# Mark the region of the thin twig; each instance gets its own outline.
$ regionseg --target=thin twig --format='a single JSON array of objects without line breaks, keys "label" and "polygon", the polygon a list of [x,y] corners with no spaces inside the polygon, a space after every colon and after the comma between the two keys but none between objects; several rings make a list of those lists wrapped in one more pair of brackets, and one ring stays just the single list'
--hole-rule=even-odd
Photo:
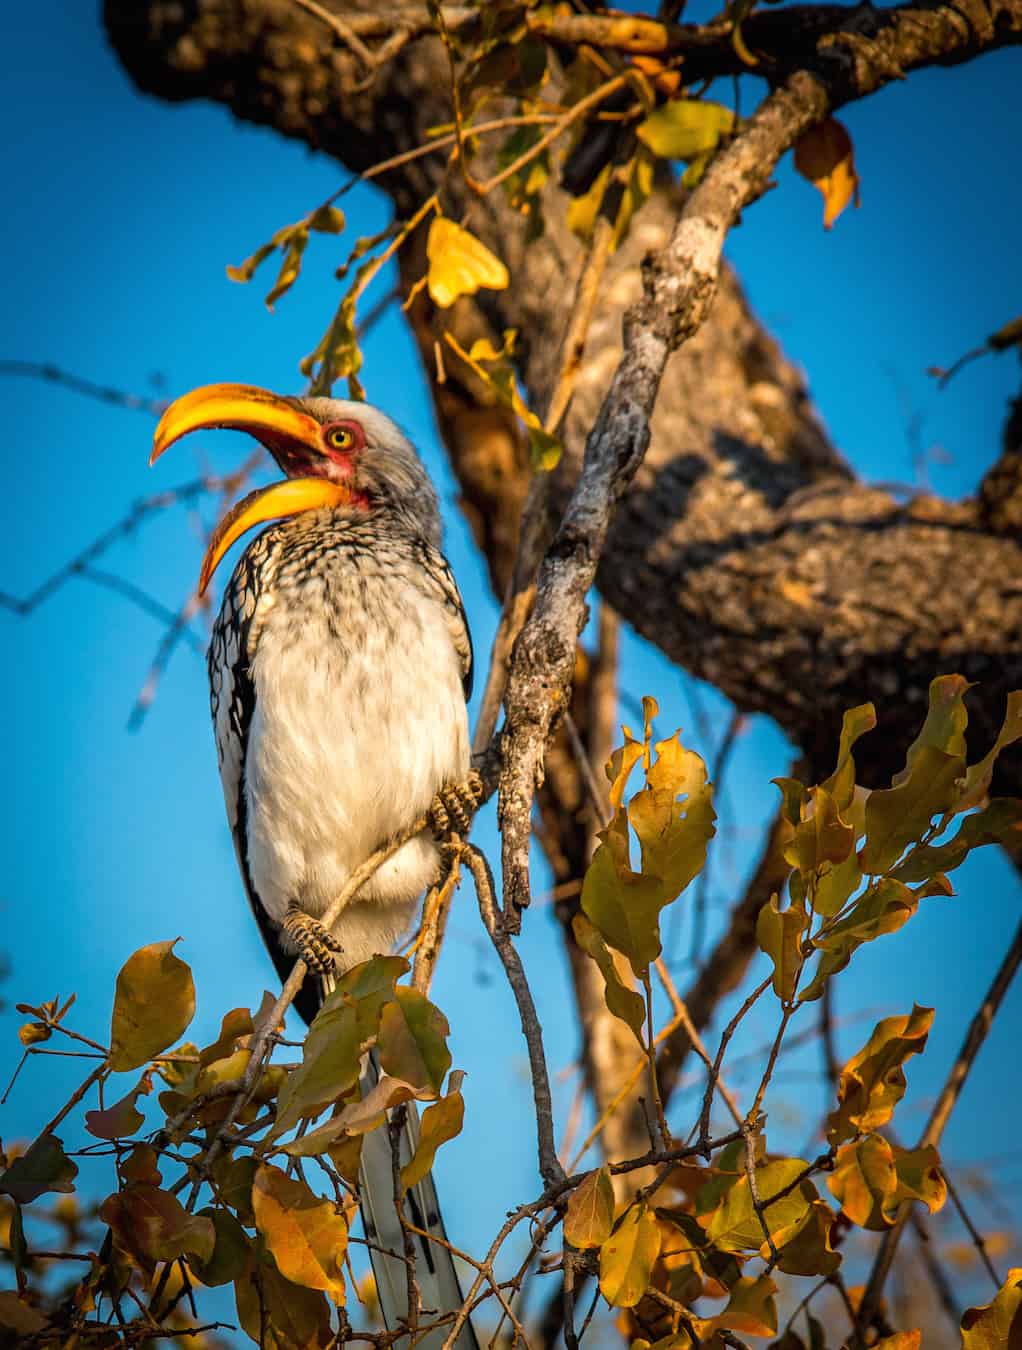
[{"label": "thin twig", "polygon": [[[918,1148],[937,1145],[970,1071],[991,1027],[994,1018],[1022,961],[1022,923],[1020,923],[989,988],[971,1021],[960,1050],[921,1136]],[[893,1262],[900,1238],[911,1211],[912,1201],[906,1201],[899,1207],[893,1226],[883,1235],[861,1303],[856,1325],[857,1339],[861,1343],[879,1308],[883,1287]]]},{"label": "thin twig", "polygon": [[554,1131],[552,1100],[541,1028],[530,988],[517,951],[505,927],[495,899],[492,875],[484,854],[473,845],[466,845],[462,855],[474,879],[483,923],[500,958],[516,1001],[529,1056],[535,1110],[540,1174],[548,1186],[564,1180],[565,1174],[557,1155]]},{"label": "thin twig", "polygon": [[660,956],[655,963],[655,968],[670,1001],[677,1020],[686,1030],[690,1038],[694,1049],[712,1075],[711,1080],[725,1103],[736,1124],[741,1126],[743,1118],[734,1097],[724,1083],[719,1071],[710,1058],[704,1043],[688,1012],[687,1006],[681,997],[671,977],[664,960]]},{"label": "thin twig", "polygon": [[989,1254],[985,1240],[966,1210],[959,1191],[944,1167],[943,1174],[948,1193],[957,1212],[979,1254],[980,1258],[996,1289],[1000,1290],[1002,1282]]}]

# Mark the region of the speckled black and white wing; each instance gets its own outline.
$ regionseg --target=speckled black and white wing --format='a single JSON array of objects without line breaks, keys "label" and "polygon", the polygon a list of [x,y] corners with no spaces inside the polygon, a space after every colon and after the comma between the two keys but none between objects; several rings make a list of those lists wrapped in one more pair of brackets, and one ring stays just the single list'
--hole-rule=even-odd
[{"label": "speckled black and white wing", "polygon": [[461,663],[462,685],[466,701],[471,697],[473,681],[473,651],[471,637],[463,602],[451,569],[444,555],[422,539],[416,542],[419,567],[415,581],[427,596],[434,598],[441,604],[453,646]]},{"label": "speckled black and white wing", "polygon": [[[246,893],[264,941],[282,983],[287,977],[296,959],[281,946],[276,925],[271,923],[252,881],[248,852],[245,771],[249,734],[256,704],[252,665],[258,640],[260,597],[265,594],[276,569],[273,531],[268,531],[256,538],[243,553],[229,581],[211,637],[208,658],[211,713],[227,816]],[[318,997],[303,989],[299,1013],[314,1015]]]}]

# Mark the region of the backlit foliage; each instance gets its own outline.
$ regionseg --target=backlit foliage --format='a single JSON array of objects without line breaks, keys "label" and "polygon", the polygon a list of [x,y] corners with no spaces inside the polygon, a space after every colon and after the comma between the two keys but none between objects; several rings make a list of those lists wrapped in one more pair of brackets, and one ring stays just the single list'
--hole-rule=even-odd
[{"label": "backlit foliage", "polygon": [[[1022,829],[1022,802],[986,798],[997,753],[1022,734],[1022,695],[1011,696],[1002,732],[988,754],[971,766],[965,755],[966,681],[949,675],[933,681],[927,718],[890,788],[869,792],[856,785],[854,748],[877,721],[869,704],[846,714],[835,771],[820,785],[781,779],[789,882],[761,911],[756,933],[772,970],[755,995],[776,1001],[778,1030],[754,1095],[740,1106],[723,1085],[729,1030],[707,1073],[706,1095],[696,1120],[668,1120],[658,1100],[653,989],[665,910],[680,902],[705,863],[716,820],[705,765],[677,736],[654,740],[655,701],[645,699],[642,737],[627,731],[606,767],[612,813],[585,879],[576,932],[604,976],[608,1009],[629,1026],[654,1105],[649,1153],[566,1174],[512,1213],[495,1250],[522,1221],[532,1223],[536,1254],[555,1251],[560,1224],[564,1261],[595,1276],[601,1300],[621,1313],[634,1350],[733,1345],[735,1336],[769,1338],[784,1350],[827,1343],[811,1301],[828,1283],[841,1282],[845,1249],[854,1231],[885,1232],[905,1209],[941,1210],[948,1194],[932,1122],[913,1145],[898,1143],[896,1117],[914,1057],[924,1052],[935,1010],[916,1007],[880,1021],[840,1073],[819,1157],[790,1157],[770,1146],[765,1107],[784,1036],[864,946],[908,924],[922,903],[954,894],[948,876],[975,847],[1006,841]],[[233,1285],[237,1323],[253,1341],[282,1350],[331,1344],[354,1333],[388,1345],[354,1288],[350,1265],[359,1157],[366,1133],[387,1128],[387,1113],[413,1100],[427,1104],[417,1152],[396,1177],[401,1194],[416,1184],[463,1127],[462,1074],[451,1067],[446,1017],[406,979],[410,965],[400,956],[379,956],[343,975],[310,1028],[298,1058],[282,1043],[269,996],[258,1010],[232,1009],[209,1046],[182,1041],[196,1006],[191,972],[169,941],[136,951],[119,974],[105,1044],[68,1025],[72,1000],[22,1007],[25,1056],[45,1055],[49,1040],[85,1045],[96,1062],[78,1092],[25,1149],[9,1151],[0,1177],[6,1245],[17,1288],[0,1295],[0,1328],[24,1346],[108,1345],[202,1326],[202,1288]],[[962,1325],[965,1350],[1008,1345],[1021,1314],[1019,1272],[1014,1270],[992,1304],[966,1312]],[[92,1213],[76,1207],[77,1161],[86,1156],[109,1158],[112,1190]],[[523,1277],[502,1275],[488,1258],[468,1297],[514,1299]],[[785,1281],[803,1305],[799,1324],[780,1325],[777,1299]],[[363,1096],[359,1067],[368,1047],[376,1046],[384,1074]],[[720,1093],[733,1128],[711,1134],[712,1099]],[[54,1250],[53,1225],[80,1266],[72,1278]],[[905,1332],[879,1344],[911,1348],[919,1340]],[[419,1331],[453,1320],[421,1315]]]}]

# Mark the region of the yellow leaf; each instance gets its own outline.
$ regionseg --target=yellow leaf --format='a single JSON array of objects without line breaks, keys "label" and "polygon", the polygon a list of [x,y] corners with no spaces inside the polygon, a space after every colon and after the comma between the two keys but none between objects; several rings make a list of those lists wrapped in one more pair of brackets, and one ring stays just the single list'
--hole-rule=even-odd
[{"label": "yellow leaf", "polygon": [[908,1058],[924,1051],[933,1019],[933,1010],[915,1005],[911,1014],[885,1018],[877,1024],[867,1044],[843,1067],[838,1084],[838,1109],[830,1114],[827,1121],[827,1136],[831,1143],[839,1143],[858,1133],[874,1130],[887,1123],[905,1092],[906,1080],[902,1066]]},{"label": "yellow leaf", "polygon": [[776,894],[761,908],[756,925],[756,937],[758,945],[771,959],[774,965],[773,986],[776,996],[783,1001],[790,1000],[793,996],[803,961],[802,952],[802,936],[808,925],[808,916],[803,907],[792,905],[781,912]]},{"label": "yellow leaf", "polygon": [[649,1286],[653,1267],[661,1248],[661,1230],[654,1215],[642,1203],[634,1205],[627,1211],[616,1229],[600,1248],[600,1290],[611,1305],[617,1307],[634,1307],[641,1299]]},{"label": "yellow leaf", "polygon": [[895,1197],[895,1208],[905,1199],[918,1200],[926,1204],[930,1213],[936,1213],[943,1207],[947,1196],[947,1186],[940,1168],[940,1160],[936,1149],[933,1145],[910,1150],[892,1146],[895,1166],[898,1178],[898,1188]]},{"label": "yellow leaf", "polygon": [[822,1198],[813,1202],[806,1220],[793,1236],[788,1239],[780,1249],[779,1270],[787,1274],[825,1276],[831,1275],[841,1264],[841,1255],[833,1250],[831,1236],[835,1215],[830,1206]]},{"label": "yellow leaf", "polygon": [[477,238],[451,220],[439,216],[432,219],[427,242],[427,256],[429,260],[428,285],[430,296],[439,307],[447,308],[460,296],[473,294],[480,288],[500,290],[509,286],[509,276],[506,266]]},{"label": "yellow leaf", "polygon": [[965,788],[955,807],[956,811],[963,811],[981,803],[986,795],[990,785],[996,760],[1002,749],[1022,738],[1022,691],[1015,691],[1008,694],[1005,716],[994,745],[985,757],[967,770]]},{"label": "yellow leaf", "polygon": [[151,944],[136,951],[123,966],[117,977],[110,1038],[110,1067],[116,1071],[127,1071],[139,1067],[174,1043],[191,1022],[195,1009],[194,985],[190,968],[172,953],[176,940]]},{"label": "yellow leaf", "polygon": [[879,1134],[870,1134],[863,1140],[845,1145],[838,1151],[834,1169],[828,1180],[828,1188],[838,1201],[849,1220],[858,1226],[873,1231],[882,1231],[889,1227],[886,1212],[894,1199],[897,1188],[897,1176],[890,1144]]},{"label": "yellow leaf", "polygon": [[332,1202],[316,1197],[303,1182],[291,1178],[274,1166],[263,1164],[257,1170],[253,1184],[252,1201],[257,1229],[263,1237],[282,1276],[303,1288],[326,1291],[338,1303],[344,1303],[345,1287],[342,1266],[347,1244],[347,1223]]},{"label": "yellow leaf", "polygon": [[875,1342],[872,1350],[920,1350],[922,1335],[919,1329],[903,1332],[899,1332]]},{"label": "yellow leaf", "polygon": [[805,132],[795,146],[794,161],[796,170],[819,189],[824,199],[824,227],[829,230],[852,199],[857,208],[860,204],[859,179],[855,169],[853,148],[849,133],[837,119],[829,118]]},{"label": "yellow leaf", "polygon": [[852,751],[858,739],[864,734],[875,728],[877,722],[874,704],[866,703],[846,711],[843,716],[837,764],[834,774],[821,785],[833,798],[839,812],[845,813],[851,806],[855,796],[855,767]]},{"label": "yellow leaf", "polygon": [[854,847],[856,836],[854,829],[842,819],[835,801],[823,786],[809,789],[801,804],[801,818],[784,850],[785,860],[803,872],[815,871],[825,863],[841,864],[846,860]]},{"label": "yellow leaf", "polygon": [[637,991],[626,984],[614,961],[613,957],[600,935],[583,913],[577,913],[572,920],[573,933],[578,944],[597,964],[604,978],[605,986],[605,1001],[609,1011],[630,1026],[641,1047],[646,1014],[645,1001]]},{"label": "yellow leaf", "polygon": [[428,1107],[423,1114],[420,1126],[420,1136],[413,1158],[400,1169],[400,1184],[403,1193],[423,1179],[432,1167],[437,1149],[444,1143],[456,1137],[461,1132],[464,1116],[464,1102],[459,1088],[463,1077],[459,1071],[451,1074],[448,1092],[440,1101]]},{"label": "yellow leaf", "polygon": [[763,1275],[758,1277],[740,1276],[731,1287],[728,1304],[722,1312],[708,1319],[696,1319],[696,1329],[704,1342],[717,1331],[726,1330],[758,1336],[771,1336],[777,1331],[777,1313],[775,1297],[778,1286],[769,1276]]},{"label": "yellow leaf", "polygon": [[1007,1279],[991,1304],[967,1309],[961,1320],[963,1350],[1022,1350],[1022,1267],[1009,1270]]},{"label": "yellow leaf", "polygon": [[614,1195],[608,1168],[604,1166],[589,1173],[572,1193],[568,1203],[563,1230],[565,1239],[575,1247],[581,1249],[601,1247],[610,1236],[614,1217]]}]

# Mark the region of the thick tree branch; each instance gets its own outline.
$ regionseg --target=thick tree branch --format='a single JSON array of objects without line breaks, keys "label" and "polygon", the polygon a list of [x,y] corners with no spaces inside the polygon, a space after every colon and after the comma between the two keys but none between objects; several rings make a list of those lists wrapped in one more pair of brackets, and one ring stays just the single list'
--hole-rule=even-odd
[{"label": "thick tree branch", "polygon": [[[674,660],[720,687],[741,709],[770,711],[818,765],[831,758],[843,708],[871,697],[887,710],[881,732],[862,744],[861,765],[868,783],[897,768],[934,672],[956,668],[981,684],[974,694],[977,742],[993,738],[1007,690],[1022,680],[1022,598],[1009,583],[1022,562],[1018,538],[972,506],[924,498],[904,506],[854,481],[813,416],[801,378],[751,317],[728,272],[723,273],[714,310],[698,335],[668,363],[651,429],[651,447],[611,526],[596,582],[618,610]],[[356,171],[425,142],[427,127],[450,119],[446,53],[434,38],[407,47],[364,89],[365,65],[319,21],[285,0],[209,0],[199,9],[165,0],[105,0],[107,29],[126,67],[142,87],[168,98],[210,97],[334,155]],[[760,55],[784,48],[801,71],[796,111],[816,115],[924,64],[947,64],[1020,39],[1022,0],[968,0],[955,8],[924,6],[865,12],[832,6],[751,15],[742,34]],[[563,225],[564,197],[551,188],[545,236],[526,245],[526,224],[498,191],[472,209],[471,228],[505,256],[516,280],[508,291],[437,314],[424,296],[409,316],[430,375],[434,340],[446,325],[463,344],[514,326],[524,335],[521,374],[535,407],[545,407],[557,378],[557,360],[582,251]],[[463,503],[503,597],[517,542],[517,524],[528,481],[527,457],[513,419],[459,370],[434,388],[441,425],[463,493]],[[621,314],[639,298],[639,259],[667,242],[678,209],[666,184],[647,205],[609,267],[566,428],[562,505],[620,353]],[[403,214],[441,181],[445,156],[433,154],[393,170],[379,180]],[[327,4],[368,41],[390,10]],[[405,289],[421,275],[423,241],[414,236],[400,258]],[[1003,756],[1001,792],[1022,788],[1022,755]]]}]

